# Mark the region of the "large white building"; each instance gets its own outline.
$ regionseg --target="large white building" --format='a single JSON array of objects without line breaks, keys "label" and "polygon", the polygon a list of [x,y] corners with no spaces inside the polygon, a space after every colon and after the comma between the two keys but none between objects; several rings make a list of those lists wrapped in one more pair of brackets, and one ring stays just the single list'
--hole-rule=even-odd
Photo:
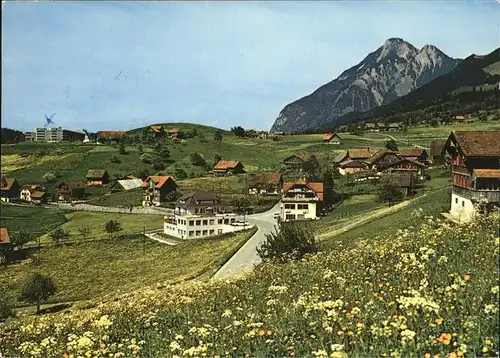
[{"label": "large white building", "polygon": [[284,183],[284,193],[282,197],[282,201],[280,213],[281,220],[286,222],[296,220],[318,219],[318,214],[321,208],[323,201],[323,183],[319,182],[308,182],[302,178],[293,183]]},{"label": "large white building", "polygon": [[32,132],[25,133],[25,141],[48,142],[75,141],[83,141],[86,137],[86,133],[82,130],[76,130],[65,129],[61,127],[53,128],[47,128],[41,127],[36,129]]},{"label": "large white building", "polygon": [[484,201],[485,206],[500,206],[500,131],[454,131],[450,135],[443,149],[452,170],[452,189],[450,215],[460,222],[466,222],[472,220],[476,214],[479,201]]},{"label": "large white building", "polygon": [[165,216],[164,227],[164,233],[168,235],[183,239],[197,238],[217,235],[242,230],[247,226],[239,220],[238,216],[232,213],[225,213],[225,209],[219,198],[216,194],[202,191],[195,191],[183,195],[178,201],[173,215]]}]

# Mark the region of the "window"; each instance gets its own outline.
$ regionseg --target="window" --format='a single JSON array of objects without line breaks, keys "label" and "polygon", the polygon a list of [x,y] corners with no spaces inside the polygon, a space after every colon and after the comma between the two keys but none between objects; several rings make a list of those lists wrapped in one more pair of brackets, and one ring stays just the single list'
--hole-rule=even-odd
[{"label": "window", "polygon": [[210,219],[209,222],[210,225],[214,225],[215,221],[214,219]]},{"label": "window", "polygon": [[194,226],[194,220],[190,220],[189,222],[189,226]]},{"label": "window", "polygon": [[207,225],[208,224],[208,220],[203,220],[203,225]]},{"label": "window", "polygon": [[297,204],[297,208],[300,210],[307,210],[308,208],[308,204]]},{"label": "window", "polygon": [[295,209],[295,204],[285,204],[285,209]]},{"label": "window", "polygon": [[218,219],[218,224],[222,224],[223,223],[223,219]]},{"label": "window", "polygon": [[214,231],[213,229],[209,231],[210,235],[213,235],[215,231],[215,229]]},{"label": "window", "polygon": [[189,231],[189,235],[190,237],[194,236],[194,231]]},{"label": "window", "polygon": [[208,230],[203,230],[203,235],[207,235],[208,234]]},{"label": "window", "polygon": [[230,222],[233,223],[235,222],[235,218],[231,218]]},{"label": "window", "polygon": [[465,203],[462,199],[462,207],[466,206],[465,205]]},{"label": "window", "polygon": [[197,226],[201,225],[201,220],[196,220],[196,224]]},{"label": "window", "polygon": [[222,229],[218,229],[218,234],[222,234],[223,230]]},{"label": "window", "polygon": [[285,219],[288,220],[295,220],[295,215],[293,214],[286,214]]},{"label": "window", "polygon": [[196,236],[200,236],[201,232],[200,230],[196,230]]}]

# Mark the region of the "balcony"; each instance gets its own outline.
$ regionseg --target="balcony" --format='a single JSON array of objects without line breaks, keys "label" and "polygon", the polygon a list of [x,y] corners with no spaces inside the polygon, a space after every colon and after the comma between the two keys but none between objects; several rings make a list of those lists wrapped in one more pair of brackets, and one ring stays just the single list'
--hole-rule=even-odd
[{"label": "balcony", "polygon": [[314,202],[319,201],[319,198],[317,197],[301,197],[295,196],[297,197],[284,197],[282,198],[282,202]]},{"label": "balcony", "polygon": [[453,193],[458,195],[467,199],[476,198],[482,198],[480,197],[486,198],[490,202],[500,202],[500,190],[481,190],[469,189],[460,187],[453,185]]}]

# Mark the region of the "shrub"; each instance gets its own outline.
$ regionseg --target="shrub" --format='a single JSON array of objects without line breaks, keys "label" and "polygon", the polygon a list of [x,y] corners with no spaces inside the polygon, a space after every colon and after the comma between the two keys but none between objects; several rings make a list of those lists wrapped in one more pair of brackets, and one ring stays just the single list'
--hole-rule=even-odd
[{"label": "shrub", "polygon": [[176,178],[179,180],[183,180],[187,178],[188,176],[186,172],[181,168],[177,168],[175,172]]},{"label": "shrub", "polygon": [[33,234],[30,233],[26,231],[21,231],[14,235],[12,242],[13,246],[20,249],[27,243],[34,240],[35,239],[33,235]]},{"label": "shrub", "polygon": [[54,241],[58,246],[61,242],[61,241],[68,240],[70,236],[70,234],[60,227],[50,233],[49,236],[53,242]]},{"label": "shrub", "polygon": [[119,149],[119,153],[122,154],[127,154],[126,149],[125,151],[125,146],[123,142],[120,142]]},{"label": "shrub", "polygon": [[112,155],[110,158],[111,163],[120,163],[121,161],[118,157],[117,155]]},{"label": "shrub", "polygon": [[156,170],[163,170],[165,169],[165,165],[161,162],[159,161],[155,161],[153,164],[153,169]]},{"label": "shrub", "polygon": [[190,158],[192,164],[196,166],[204,166],[206,162],[202,154],[198,153],[191,153]]},{"label": "shrub", "polygon": [[281,141],[282,139],[282,137],[280,136],[274,135],[273,137],[272,135],[272,140],[275,141]]},{"label": "shrub", "polygon": [[37,307],[37,313],[41,312],[40,311],[40,307],[41,303],[45,301],[55,293],[56,289],[51,278],[38,273],[35,273],[27,279],[22,288],[21,293],[21,299],[32,303],[36,303]]},{"label": "shrub", "polygon": [[115,220],[109,220],[109,221],[105,223],[105,230],[109,235],[110,238],[112,238],[114,234],[122,230],[121,224],[119,221]]},{"label": "shrub", "polygon": [[393,139],[391,139],[387,141],[385,145],[385,148],[392,151],[398,151],[398,147],[396,141]]},{"label": "shrub", "polygon": [[11,302],[7,300],[7,296],[4,292],[0,292],[0,320],[1,320],[5,319],[14,315],[14,313],[11,306]]},{"label": "shrub", "polygon": [[222,133],[221,135],[220,131],[216,131],[215,133],[214,131],[213,139],[217,141],[222,141]]},{"label": "shrub", "polygon": [[403,192],[398,184],[397,179],[389,175],[390,176],[385,176],[381,179],[378,191],[378,196],[381,201],[385,202],[389,202],[391,203],[400,199],[404,196]]},{"label": "shrub", "polygon": [[312,228],[308,225],[293,223],[287,223],[281,222],[279,225],[279,230],[275,227],[275,231],[265,235],[267,239],[257,251],[259,255],[262,259],[269,259],[281,261],[288,259],[296,260],[302,258],[305,254],[316,253],[318,250],[316,240]]},{"label": "shrub", "polygon": [[137,147],[137,148],[139,152],[140,153],[142,154],[144,150],[142,143],[141,145],[140,143]]},{"label": "shrub", "polygon": [[142,162],[146,164],[151,164],[153,161],[153,157],[149,154],[145,153],[140,156],[141,163]]},{"label": "shrub", "polygon": [[170,157],[170,152],[168,148],[167,147],[164,147],[158,152],[158,156],[162,159],[166,159]]}]

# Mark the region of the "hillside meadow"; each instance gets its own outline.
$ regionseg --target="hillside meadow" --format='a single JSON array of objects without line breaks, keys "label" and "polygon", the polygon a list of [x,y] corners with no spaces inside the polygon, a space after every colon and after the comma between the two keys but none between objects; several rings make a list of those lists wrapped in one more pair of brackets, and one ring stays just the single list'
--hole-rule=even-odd
[{"label": "hillside meadow", "polygon": [[322,357],[373,356],[398,357],[419,356],[428,357],[495,356],[499,348],[498,314],[499,292],[496,260],[499,254],[499,215],[495,214],[467,225],[457,226],[426,216],[421,218],[418,226],[400,230],[390,235],[374,233],[371,237],[336,244],[335,249],[283,264],[266,262],[243,279],[194,282],[145,288],[83,309],[9,321],[0,329],[0,350],[4,355],[25,356],[244,356],[309,356]]}]

